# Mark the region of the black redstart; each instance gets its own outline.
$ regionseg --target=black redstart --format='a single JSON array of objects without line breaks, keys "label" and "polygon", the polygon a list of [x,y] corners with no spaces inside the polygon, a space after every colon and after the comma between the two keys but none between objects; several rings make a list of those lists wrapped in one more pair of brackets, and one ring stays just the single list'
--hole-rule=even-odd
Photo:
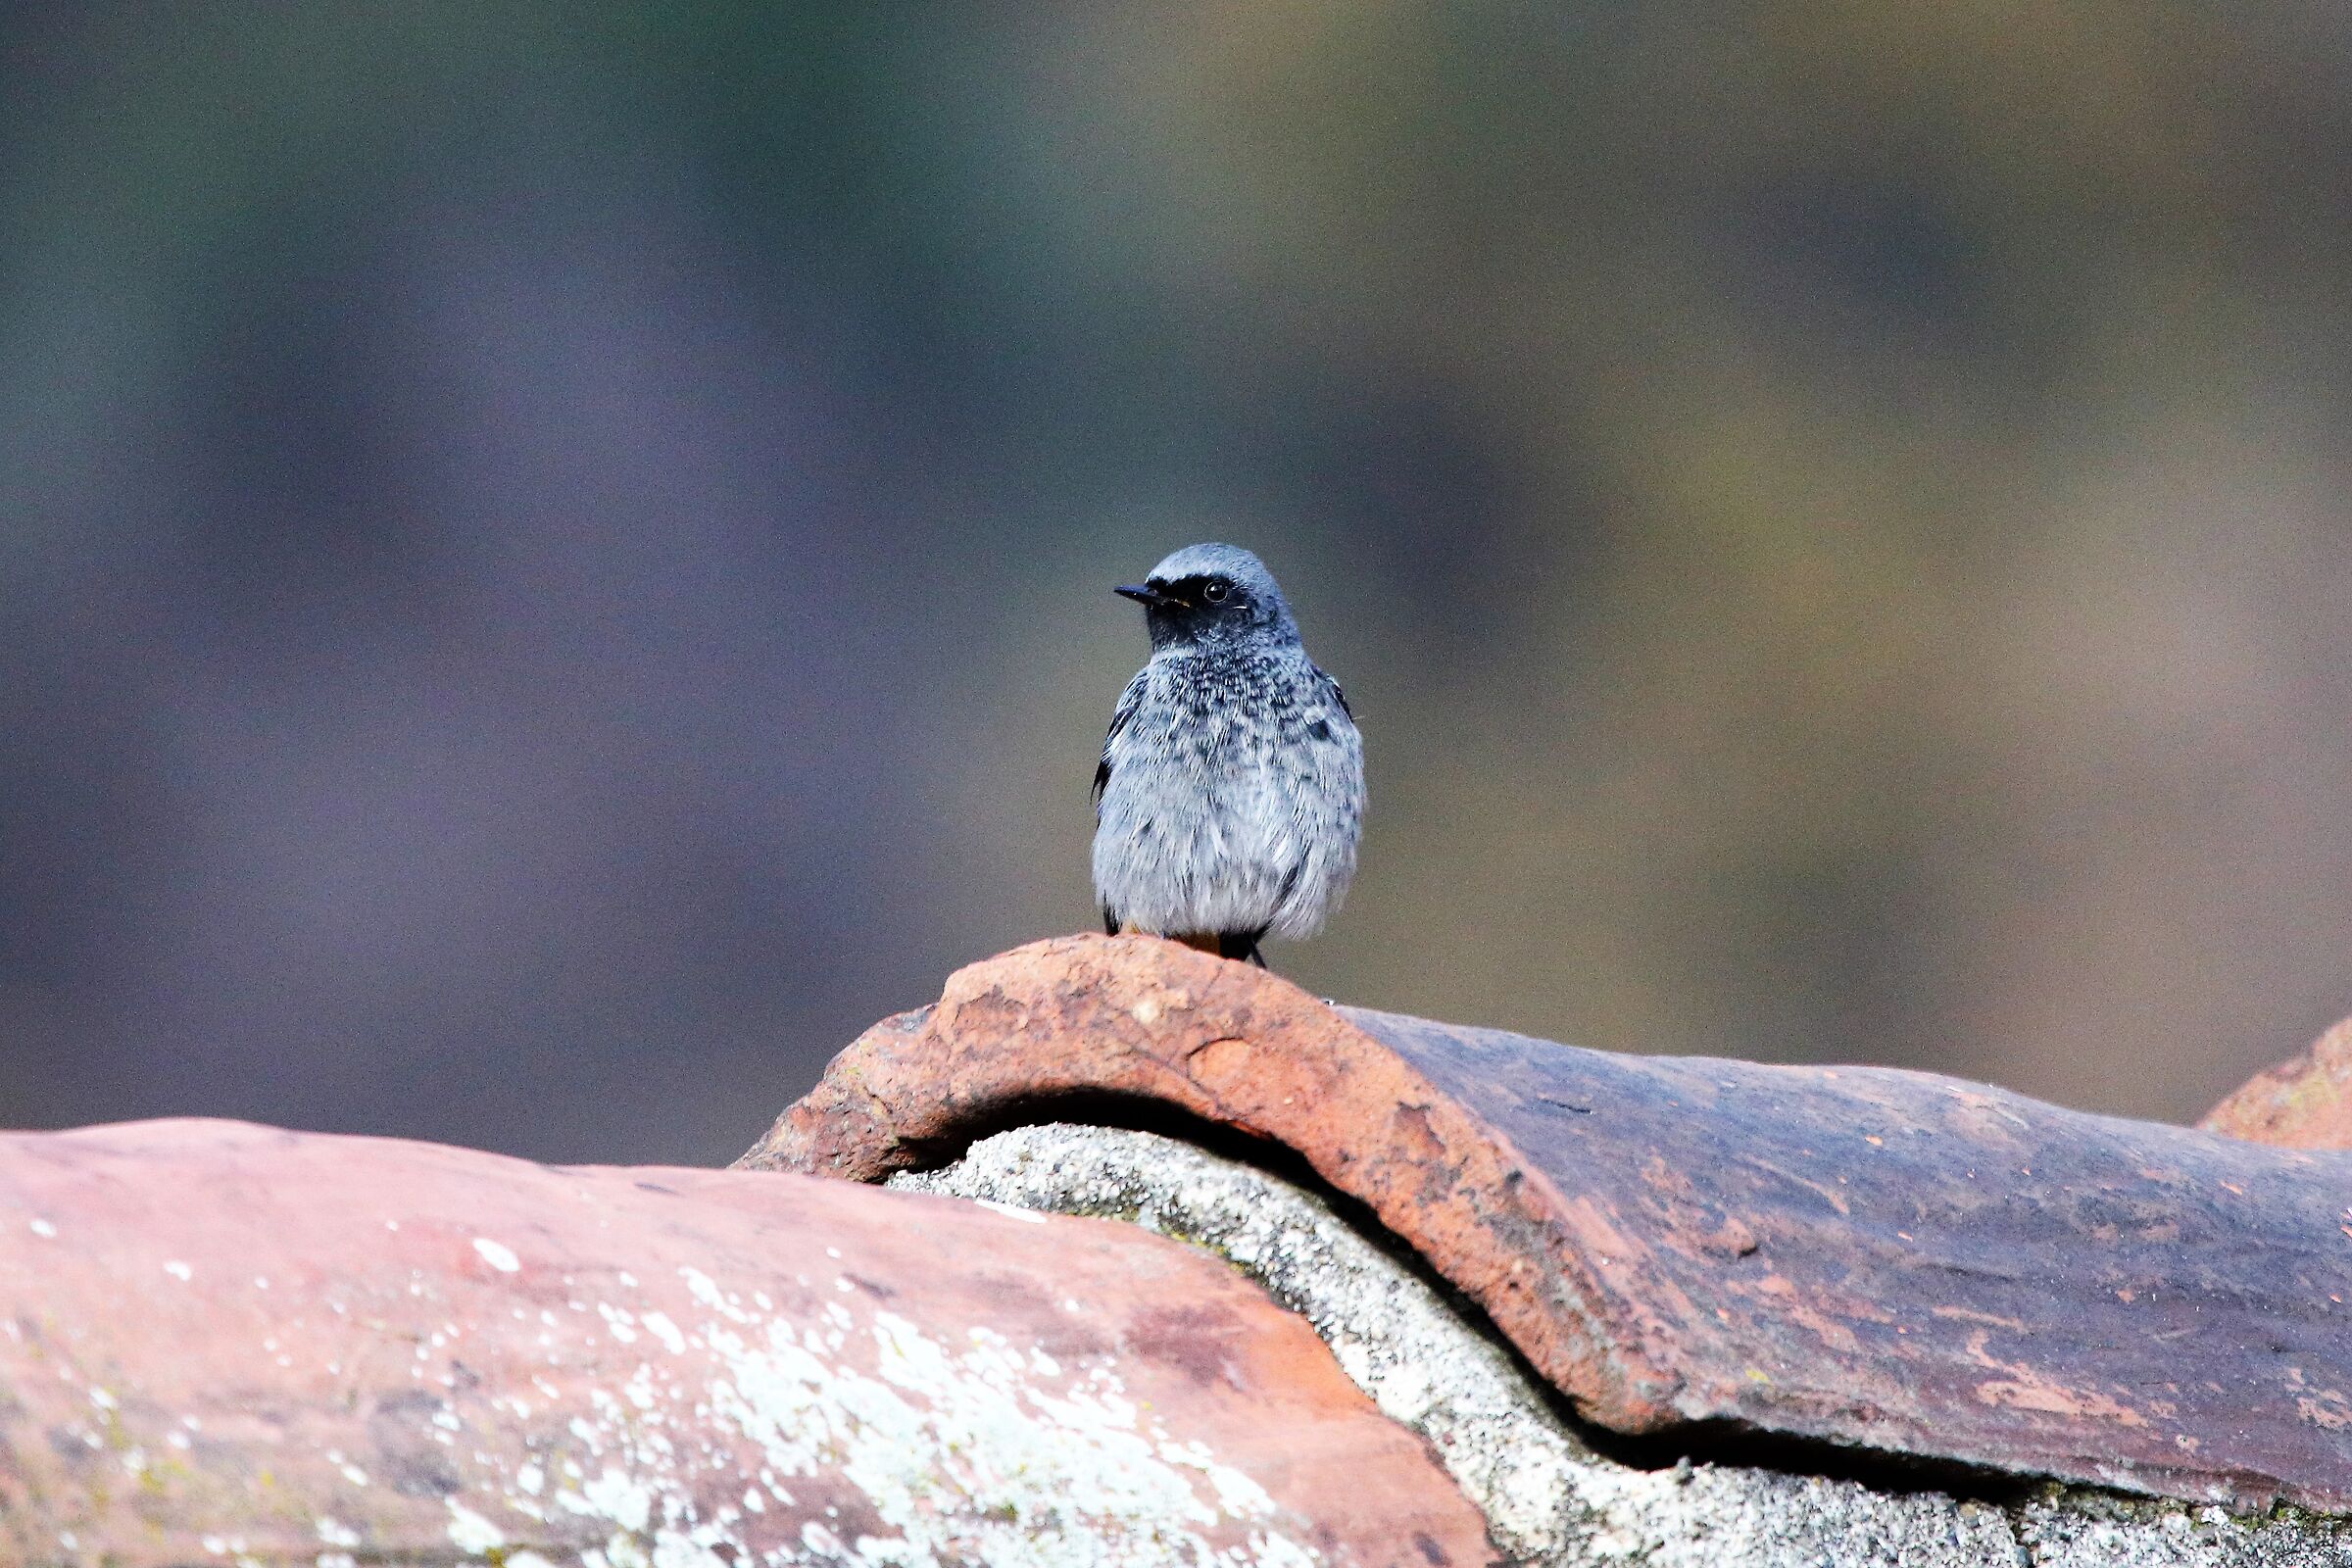
[{"label": "black redstart", "polygon": [[1262,966],[1261,939],[1311,936],[1339,905],[1354,869],[1365,797],[1361,739],[1340,687],[1307,657],[1295,620],[1274,579],[1253,554],[1226,544],[1199,544],[1170,554],[1139,584],[1114,590],[1144,605],[1153,653],[1117,702],[1095,778],[1098,829],[1093,848],[1093,880],[1107,930],[1156,933]]}]

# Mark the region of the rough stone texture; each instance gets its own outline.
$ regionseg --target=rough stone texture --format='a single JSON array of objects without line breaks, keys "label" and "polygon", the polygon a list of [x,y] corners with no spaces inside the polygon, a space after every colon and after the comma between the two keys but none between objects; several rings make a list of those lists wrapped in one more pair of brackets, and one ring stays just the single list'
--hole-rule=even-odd
[{"label": "rough stone texture", "polygon": [[1295,1150],[1473,1300],[1588,1420],[1629,1434],[1704,1421],[2249,1508],[2279,1498],[2331,1511],[2352,1503],[2352,1155],[2270,1150],[2183,1129],[2090,1116],[1930,1074],[1615,1055],[1320,1004],[1280,979],[1146,937],[1040,943],[957,973],[936,1007],[877,1024],[744,1161],[867,1179],[948,1160],[974,1137],[1090,1093],[1155,1102]]},{"label": "rough stone texture", "polygon": [[1515,1560],[1568,1568],[1640,1562],[1661,1568],[1817,1568],[1821,1564],[1966,1568],[2334,1568],[2352,1562],[2352,1539],[2329,1520],[2233,1518],[2223,1510],[2051,1488],[2025,1498],[1971,1499],[1932,1491],[1894,1494],[1854,1482],[1702,1462],[1645,1471],[1601,1457],[1552,1406],[1544,1388],[1407,1265],[1350,1228],[1318,1198],[1256,1169],[1150,1133],[1042,1124],[989,1137],[945,1170],[891,1177],[892,1184],[1059,1213],[1114,1216],[1217,1252],[1313,1324],[1345,1370],[1393,1417],[1421,1433],[1492,1522],[1496,1540]]},{"label": "rough stone texture", "polygon": [[2302,1054],[2257,1075],[2215,1106],[2198,1124],[2207,1131],[2278,1147],[2323,1150],[2352,1150],[2352,1018],[2333,1026]]},{"label": "rough stone texture", "polygon": [[495,1564],[499,1568],[775,1568],[779,1564],[1249,1565],[1481,1563],[1493,1555],[1482,1521],[1423,1447],[1350,1386],[1307,1326],[1217,1260],[1135,1230],[827,1182],[711,1171],[558,1169],[428,1145],[288,1134],[231,1123],[171,1122],[0,1139],[0,1561],[17,1564]]}]

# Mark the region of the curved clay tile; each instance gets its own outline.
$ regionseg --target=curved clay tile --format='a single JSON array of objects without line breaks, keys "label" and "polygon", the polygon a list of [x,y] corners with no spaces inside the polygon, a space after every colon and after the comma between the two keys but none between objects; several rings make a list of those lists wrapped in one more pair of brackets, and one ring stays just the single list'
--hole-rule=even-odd
[{"label": "curved clay tile", "polygon": [[221,1122],[167,1122],[0,1138],[0,1562],[119,1565],[436,1563],[705,1565],[834,1561],[1345,1563],[1467,1565],[1491,1560],[1482,1520],[1411,1435],[1374,1411],[1304,1324],[1214,1258],[1132,1228],[824,1182],[694,1170],[555,1169],[487,1154],[385,1140],[298,1135]]},{"label": "curved clay tile", "polygon": [[1055,1097],[1106,1093],[1156,1102],[1290,1147],[1463,1290],[1591,1421],[1630,1434],[1702,1421],[2200,1500],[2352,1507],[2352,1155],[2275,1151],[2183,1129],[2077,1113],[1983,1086],[1913,1072],[1617,1055],[1320,1004],[1284,980],[1146,937],[1043,942],[957,973],[937,1006],[882,1022],[848,1050],[742,1163],[875,1180],[894,1169],[944,1162],[978,1131],[1049,1115]]}]

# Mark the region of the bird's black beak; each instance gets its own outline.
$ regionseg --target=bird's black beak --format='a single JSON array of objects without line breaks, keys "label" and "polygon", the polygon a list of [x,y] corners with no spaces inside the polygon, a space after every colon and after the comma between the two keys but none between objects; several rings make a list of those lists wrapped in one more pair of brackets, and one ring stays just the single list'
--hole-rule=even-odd
[{"label": "bird's black beak", "polygon": [[1132,599],[1149,607],[1161,608],[1183,608],[1183,602],[1148,585],[1122,585],[1114,588],[1114,593]]}]

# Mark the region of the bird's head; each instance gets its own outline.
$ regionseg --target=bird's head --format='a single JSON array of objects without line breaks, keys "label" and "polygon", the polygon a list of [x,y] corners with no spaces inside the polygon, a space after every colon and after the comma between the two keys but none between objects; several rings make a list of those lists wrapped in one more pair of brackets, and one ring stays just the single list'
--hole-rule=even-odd
[{"label": "bird's head", "polygon": [[1233,645],[1258,638],[1278,642],[1298,640],[1298,628],[1271,573],[1252,553],[1233,546],[1208,542],[1180,549],[1160,562],[1142,584],[1120,586],[1113,591],[1144,605],[1153,649]]}]

